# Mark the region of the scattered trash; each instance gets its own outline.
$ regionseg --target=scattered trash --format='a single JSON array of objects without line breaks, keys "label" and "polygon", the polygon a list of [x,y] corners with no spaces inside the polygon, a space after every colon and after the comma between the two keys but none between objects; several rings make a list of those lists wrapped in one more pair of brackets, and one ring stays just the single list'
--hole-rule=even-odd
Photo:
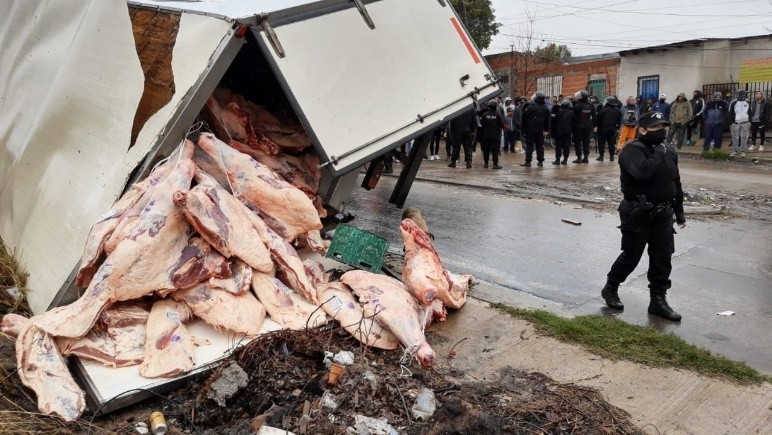
[{"label": "scattered trash", "polygon": [[148,434],[149,432],[149,428],[147,424],[148,423],[142,422],[137,422],[134,427],[137,433],[142,434]]},{"label": "scattered trash", "polygon": [[371,383],[373,387],[377,387],[378,385],[378,377],[373,372],[369,371],[368,371],[363,374],[363,377]]},{"label": "scattered trash", "polygon": [[604,197],[595,197],[594,199],[597,201],[604,201],[607,199]]},{"label": "scattered trash", "polygon": [[333,362],[333,358],[335,354],[333,352],[325,351],[324,352],[324,356],[323,362],[325,366],[325,367],[329,368]]},{"label": "scattered trash", "polygon": [[7,289],[6,290],[7,294],[13,298],[15,300],[19,300],[22,296],[22,294],[20,290],[16,287],[11,287]]},{"label": "scattered trash", "polygon": [[341,364],[346,366],[350,365],[354,363],[354,356],[353,352],[347,351],[341,351],[333,356],[333,361]]},{"label": "scattered trash", "polygon": [[242,388],[247,386],[249,378],[246,372],[236,363],[233,363],[223,369],[218,378],[211,384],[211,388],[206,397],[213,400],[220,406],[226,407],[226,400],[232,397]]},{"label": "scattered trash", "polygon": [[435,413],[437,406],[436,398],[434,393],[431,389],[425,388],[419,391],[419,393],[411,409],[412,414],[414,418],[426,421]]},{"label": "scattered trash", "polygon": [[723,316],[731,316],[735,314],[735,312],[727,310],[727,311],[718,312],[717,314]]},{"label": "scattered trash", "polygon": [[150,426],[151,430],[154,435],[164,435],[168,432],[168,427],[163,412],[157,411],[150,414]]},{"label": "scattered trash", "polygon": [[707,191],[707,189],[705,188],[699,188],[699,191]]},{"label": "scattered trash", "polygon": [[335,410],[338,406],[338,402],[336,401],[336,397],[329,391],[325,391],[322,397],[322,406],[328,408]]},{"label": "scattered trash", "polygon": [[608,186],[604,186],[603,189],[607,191],[610,191],[615,189],[613,188]]},{"label": "scattered trash", "polygon": [[581,221],[574,220],[572,219],[564,218],[560,221],[567,223],[577,226],[579,226],[581,225]]},{"label": "scattered trash", "polygon": [[561,201],[553,201],[554,204],[559,205],[565,205],[565,202]]},{"label": "scattered trash", "polygon": [[345,372],[346,366],[336,362],[333,362],[330,369],[328,380],[328,384],[333,385],[337,385],[340,379]]},{"label": "scattered trash", "polygon": [[284,429],[281,429],[269,426],[264,425],[257,431],[256,435],[295,435],[295,434]]},{"label": "scattered trash", "polygon": [[348,427],[345,433],[355,435],[399,435],[399,432],[390,425],[389,426],[387,418],[377,419],[361,415],[355,415],[355,423],[353,427]]},{"label": "scattered trash", "polygon": [[571,208],[575,209],[581,209],[585,208],[581,205],[578,205]]}]

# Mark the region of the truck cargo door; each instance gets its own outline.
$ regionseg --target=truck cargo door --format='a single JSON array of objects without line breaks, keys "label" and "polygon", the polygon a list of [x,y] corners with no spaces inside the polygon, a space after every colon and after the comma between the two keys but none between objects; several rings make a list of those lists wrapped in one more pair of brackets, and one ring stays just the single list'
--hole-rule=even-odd
[{"label": "truck cargo door", "polygon": [[449,3],[435,0],[390,0],[362,2],[320,2],[318,10],[293,16],[265,17],[253,30],[257,40],[322,158],[322,162],[335,174],[342,174],[471,107],[474,98],[487,98],[502,91],[493,73],[463,28]]}]

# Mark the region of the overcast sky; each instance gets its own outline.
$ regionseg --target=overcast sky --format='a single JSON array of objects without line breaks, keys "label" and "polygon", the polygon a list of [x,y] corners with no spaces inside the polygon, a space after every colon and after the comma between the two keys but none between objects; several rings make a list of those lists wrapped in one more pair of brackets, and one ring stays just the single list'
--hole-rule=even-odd
[{"label": "overcast sky", "polygon": [[759,35],[772,33],[772,0],[550,0],[546,1],[524,0],[492,0],[496,18],[502,25],[498,35],[494,36],[485,54],[498,53],[510,50],[510,45],[521,39],[527,33],[528,11],[533,18],[533,25],[536,46],[552,42],[569,45],[573,56],[603,53],[699,38],[712,37],[724,38]]}]

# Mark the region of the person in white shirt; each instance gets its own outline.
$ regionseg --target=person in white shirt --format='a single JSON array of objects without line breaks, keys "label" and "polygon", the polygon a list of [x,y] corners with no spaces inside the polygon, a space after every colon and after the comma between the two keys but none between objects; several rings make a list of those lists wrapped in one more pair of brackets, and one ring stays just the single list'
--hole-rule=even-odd
[{"label": "person in white shirt", "polygon": [[738,89],[736,99],[731,102],[729,106],[728,115],[730,126],[730,130],[732,141],[732,151],[729,157],[733,157],[739,152],[742,158],[746,156],[747,145],[750,128],[750,105],[747,99],[747,91]]}]

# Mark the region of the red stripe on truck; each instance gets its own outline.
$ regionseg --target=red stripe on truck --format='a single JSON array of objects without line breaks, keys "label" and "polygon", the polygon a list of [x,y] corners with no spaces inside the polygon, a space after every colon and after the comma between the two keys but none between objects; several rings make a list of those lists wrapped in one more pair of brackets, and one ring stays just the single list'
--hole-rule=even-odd
[{"label": "red stripe on truck", "polygon": [[472,57],[475,63],[480,63],[480,58],[477,54],[476,51],[467,36],[462,27],[458,21],[455,17],[451,17],[450,19],[452,23],[463,42],[467,49],[469,53]]}]

